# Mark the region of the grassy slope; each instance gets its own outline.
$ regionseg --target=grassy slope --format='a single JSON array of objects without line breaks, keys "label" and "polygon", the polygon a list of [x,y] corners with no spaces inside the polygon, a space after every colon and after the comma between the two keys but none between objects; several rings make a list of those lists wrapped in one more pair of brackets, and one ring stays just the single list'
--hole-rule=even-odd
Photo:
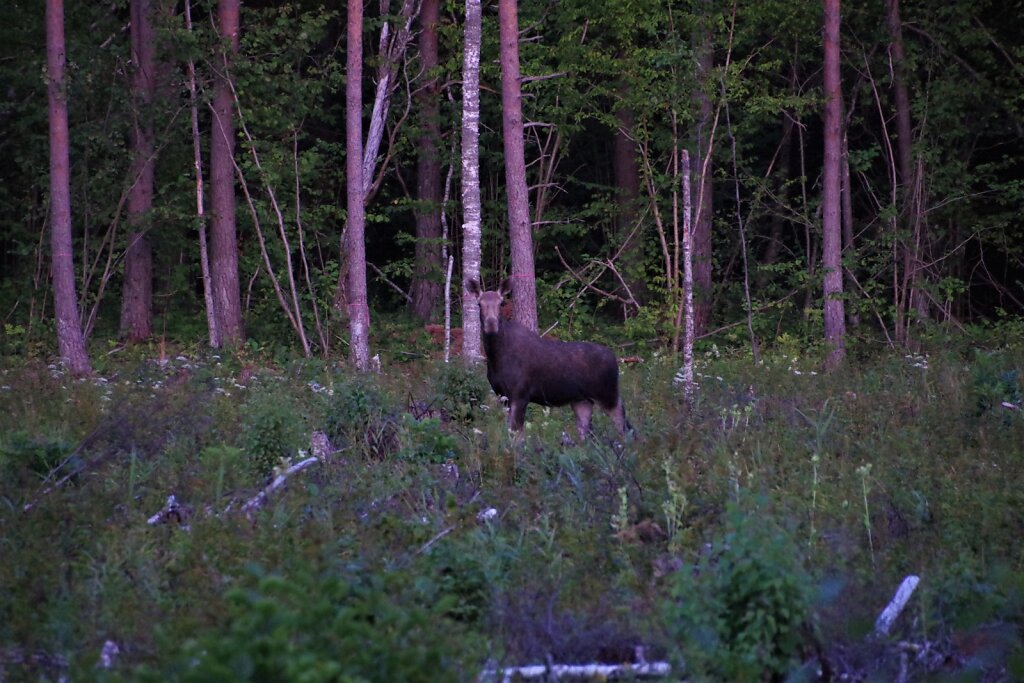
[{"label": "grassy slope", "polygon": [[[530,409],[526,437],[516,448],[509,441],[498,404],[489,396],[476,406],[481,381],[428,361],[392,365],[366,383],[322,362],[275,363],[243,356],[116,361],[102,371],[107,380],[73,382],[40,364],[9,361],[0,382],[0,674],[53,678],[70,667],[75,680],[108,676],[93,667],[106,640],[122,650],[112,677],[205,680],[277,678],[404,680],[472,679],[487,658],[507,662],[625,660],[640,642],[655,656],[686,657],[709,677],[760,680],[766,666],[783,672],[809,662],[840,672],[894,674],[899,659],[892,645],[864,640],[903,575],[919,573],[923,583],[892,637],[928,645],[933,656],[910,660],[920,670],[972,669],[997,678],[1017,671],[1024,576],[1024,412],[999,405],[1020,400],[1020,347],[981,354],[948,350],[922,361],[893,355],[854,360],[834,377],[810,374],[811,365],[777,353],[760,368],[741,358],[702,358],[699,402],[688,412],[672,384],[676,361],[651,357],[622,371],[627,410],[640,435],[623,445],[610,443],[610,422],[598,418],[599,438],[581,446],[561,444],[572,411]],[[339,452],[299,475],[250,521],[236,510],[262,486],[282,455],[306,448],[313,429],[325,429]],[[185,524],[147,525],[172,492],[187,507]],[[497,513],[487,522],[477,516],[490,507]]]}]

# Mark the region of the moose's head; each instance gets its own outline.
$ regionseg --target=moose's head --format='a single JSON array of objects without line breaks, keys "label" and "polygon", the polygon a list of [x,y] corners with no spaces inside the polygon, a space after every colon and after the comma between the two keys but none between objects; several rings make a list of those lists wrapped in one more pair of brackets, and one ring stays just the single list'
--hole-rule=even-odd
[{"label": "moose's head", "polygon": [[482,330],[484,334],[493,334],[499,332],[501,306],[503,301],[511,292],[511,281],[508,277],[502,282],[498,290],[484,291],[478,278],[473,278],[466,282],[466,291],[475,296],[479,305]]}]

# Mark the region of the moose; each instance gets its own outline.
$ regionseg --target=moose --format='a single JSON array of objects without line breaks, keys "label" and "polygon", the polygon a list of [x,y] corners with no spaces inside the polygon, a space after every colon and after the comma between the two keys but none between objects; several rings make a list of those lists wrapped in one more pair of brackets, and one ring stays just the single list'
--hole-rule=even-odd
[{"label": "moose", "polygon": [[497,291],[484,291],[479,280],[474,278],[466,282],[466,291],[476,297],[479,306],[483,343],[487,364],[487,379],[497,395],[507,397],[509,429],[518,434],[523,428],[527,403],[534,403],[545,406],[572,405],[580,438],[585,439],[591,432],[591,417],[595,403],[608,413],[621,435],[632,430],[619,391],[619,371],[615,354],[607,347],[592,342],[565,342],[543,338],[514,320],[504,320],[500,314],[502,302],[511,292],[511,280],[506,278]]}]

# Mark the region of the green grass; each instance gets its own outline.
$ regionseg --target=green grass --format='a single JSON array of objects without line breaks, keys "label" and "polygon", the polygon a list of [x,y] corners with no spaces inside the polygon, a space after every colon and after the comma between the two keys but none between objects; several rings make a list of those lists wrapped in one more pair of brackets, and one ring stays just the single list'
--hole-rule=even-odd
[{"label": "green grass", "polygon": [[[198,354],[157,363],[143,356],[105,361],[102,380],[72,381],[39,362],[8,359],[0,373],[0,673],[24,680],[348,680],[472,680],[487,663],[623,661],[644,644],[649,658],[691,659],[690,674],[710,680],[766,680],[822,665],[890,679],[900,663],[891,641],[927,642],[969,677],[1019,672],[1024,589],[1024,411],[1020,407],[1024,349],[1004,345],[994,352],[948,347],[921,361],[898,354],[862,355],[835,375],[811,374],[812,361],[769,350],[761,367],[745,357],[705,353],[699,362],[701,388],[691,409],[672,382],[679,361],[654,354],[623,370],[623,393],[638,437],[619,444],[607,417],[596,417],[597,438],[580,445],[563,444],[562,433],[574,434],[571,410],[530,408],[526,432],[517,444],[510,440],[501,408],[475,375],[425,359],[391,364],[381,376],[357,377],[333,363]],[[308,454],[313,430],[326,432],[337,452],[295,476],[250,518],[239,511],[275,474]],[[901,578],[912,572],[923,582],[889,642],[865,638]],[[183,507],[181,515],[154,527],[147,523],[172,493]],[[107,639],[122,651],[110,672],[94,667]],[[941,674],[924,659],[910,662],[915,671]]]}]

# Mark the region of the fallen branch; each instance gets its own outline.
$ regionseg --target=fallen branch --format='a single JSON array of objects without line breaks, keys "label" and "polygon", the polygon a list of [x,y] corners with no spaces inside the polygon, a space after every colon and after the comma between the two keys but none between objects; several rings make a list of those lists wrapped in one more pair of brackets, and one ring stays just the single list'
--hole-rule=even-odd
[{"label": "fallen branch", "polygon": [[269,485],[242,506],[241,510],[249,519],[254,511],[261,507],[270,494],[283,486],[287,480],[289,476],[305,469],[319,462],[319,458],[312,456],[299,462],[278,474]]},{"label": "fallen branch", "polygon": [[579,679],[602,680],[618,678],[666,678],[671,672],[671,665],[666,662],[641,663],[612,665],[602,664],[568,665],[532,665],[499,669],[485,669],[481,674],[479,681],[501,681],[505,683],[515,680],[530,679],[548,680],[571,679]]},{"label": "fallen branch", "polygon": [[874,637],[883,637],[887,636],[893,624],[902,612],[919,583],[919,577],[915,575],[908,575],[902,582],[893,598],[881,613],[876,622],[874,632]]},{"label": "fallen branch", "polygon": [[187,530],[188,526],[186,522],[191,513],[191,509],[187,506],[181,505],[177,500],[175,494],[169,495],[163,508],[155,514],[148,518],[147,523],[151,526],[165,523],[172,518],[176,518],[177,523]]}]

